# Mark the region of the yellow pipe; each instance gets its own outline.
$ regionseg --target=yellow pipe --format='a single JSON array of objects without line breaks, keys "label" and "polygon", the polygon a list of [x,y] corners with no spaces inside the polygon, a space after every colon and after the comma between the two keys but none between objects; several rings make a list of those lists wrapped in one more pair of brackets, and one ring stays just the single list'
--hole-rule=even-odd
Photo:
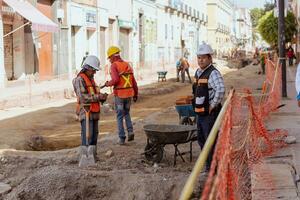
[{"label": "yellow pipe", "polygon": [[190,175],[183,189],[180,197],[179,200],[188,200],[190,197],[192,193],[199,174],[200,174],[203,167],[207,159],[209,153],[216,139],[218,131],[225,113],[233,95],[234,91],[235,90],[231,89],[229,95],[224,104],[212,128],[203,149],[200,154]]}]

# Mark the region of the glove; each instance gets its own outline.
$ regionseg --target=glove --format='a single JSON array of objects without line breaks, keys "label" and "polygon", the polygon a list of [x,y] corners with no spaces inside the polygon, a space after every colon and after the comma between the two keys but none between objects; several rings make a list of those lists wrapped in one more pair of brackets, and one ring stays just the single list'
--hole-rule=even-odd
[{"label": "glove", "polygon": [[133,99],[134,103],[135,102],[138,100],[138,96],[134,96]]}]

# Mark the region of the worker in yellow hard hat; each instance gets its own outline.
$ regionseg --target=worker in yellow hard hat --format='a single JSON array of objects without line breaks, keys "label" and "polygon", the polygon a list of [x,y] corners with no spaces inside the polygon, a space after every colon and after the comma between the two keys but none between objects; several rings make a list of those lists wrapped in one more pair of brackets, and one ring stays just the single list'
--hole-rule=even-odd
[{"label": "worker in yellow hard hat", "polygon": [[133,72],[133,70],[129,63],[122,60],[120,55],[121,49],[116,46],[111,46],[107,51],[107,56],[111,64],[111,71],[110,69],[111,80],[106,82],[105,85],[114,87],[115,104],[115,108],[117,115],[117,119],[119,139],[118,144],[123,145],[125,144],[126,137],[123,124],[123,119],[125,119],[128,135],[128,141],[134,140],[134,135],[132,123],[130,115],[130,109],[132,99],[135,103],[138,98],[138,88]]}]

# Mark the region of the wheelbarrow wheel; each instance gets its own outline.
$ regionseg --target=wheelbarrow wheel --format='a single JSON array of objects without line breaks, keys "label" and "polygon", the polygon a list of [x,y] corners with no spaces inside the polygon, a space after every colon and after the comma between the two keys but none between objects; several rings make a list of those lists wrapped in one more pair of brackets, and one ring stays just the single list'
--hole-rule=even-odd
[{"label": "wheelbarrow wheel", "polygon": [[159,145],[155,146],[154,144],[148,143],[147,144],[145,148],[145,156],[148,161],[151,161],[155,163],[160,163],[163,157],[163,147]]},{"label": "wheelbarrow wheel", "polygon": [[183,125],[193,125],[194,124],[193,120],[189,117],[182,117],[180,120],[180,124]]}]

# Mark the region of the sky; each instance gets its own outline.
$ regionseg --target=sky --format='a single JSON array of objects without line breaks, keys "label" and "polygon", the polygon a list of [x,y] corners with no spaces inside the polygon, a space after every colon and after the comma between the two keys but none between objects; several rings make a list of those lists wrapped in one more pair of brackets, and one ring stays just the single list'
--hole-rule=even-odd
[{"label": "sky", "polygon": [[240,7],[251,8],[259,7],[257,8],[263,8],[264,4],[266,1],[269,2],[274,2],[274,0],[234,0],[235,4],[236,4]]}]

